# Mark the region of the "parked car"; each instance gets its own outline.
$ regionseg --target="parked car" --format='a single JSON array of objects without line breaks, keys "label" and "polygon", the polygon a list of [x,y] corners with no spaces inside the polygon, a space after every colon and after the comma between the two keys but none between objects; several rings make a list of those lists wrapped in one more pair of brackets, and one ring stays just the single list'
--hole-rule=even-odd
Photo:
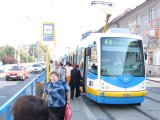
[{"label": "parked car", "polygon": [[43,68],[41,64],[39,64],[35,63],[37,64],[33,64],[32,68],[32,72],[35,73],[41,73],[43,70]]},{"label": "parked car", "polygon": [[29,77],[29,73],[25,67],[20,65],[14,65],[11,67],[12,68],[8,70],[10,71],[6,72],[6,81],[10,80],[11,79],[19,79],[23,81],[24,79]]}]

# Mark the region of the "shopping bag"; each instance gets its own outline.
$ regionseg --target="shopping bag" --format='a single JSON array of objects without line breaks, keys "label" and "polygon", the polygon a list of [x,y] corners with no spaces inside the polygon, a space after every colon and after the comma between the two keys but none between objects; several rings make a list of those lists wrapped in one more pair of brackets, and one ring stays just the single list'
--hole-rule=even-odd
[{"label": "shopping bag", "polygon": [[36,82],[35,90],[35,94],[40,97],[42,97],[44,90],[44,83],[38,82]]},{"label": "shopping bag", "polygon": [[65,115],[65,119],[63,120],[71,120],[72,113],[71,109],[71,105],[69,104],[66,105]]}]

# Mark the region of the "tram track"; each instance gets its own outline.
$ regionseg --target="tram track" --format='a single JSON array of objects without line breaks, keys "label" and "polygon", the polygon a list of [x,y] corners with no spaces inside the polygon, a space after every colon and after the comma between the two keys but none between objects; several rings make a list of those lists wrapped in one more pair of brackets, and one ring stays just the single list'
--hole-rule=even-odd
[{"label": "tram track", "polygon": [[[151,115],[139,108],[133,105],[127,105],[130,107],[142,114],[148,118],[150,119],[148,120],[159,120],[159,119]],[[99,108],[99,110],[100,108],[102,112],[103,111],[107,116],[108,118],[109,116],[109,120],[118,120],[120,119],[115,117],[112,115],[113,114],[103,108],[103,106],[96,103],[96,104]],[[146,120],[146,119],[145,118],[145,120]]]},{"label": "tram track", "polygon": [[107,111],[103,109],[100,105],[96,103],[96,104],[101,111],[108,117],[108,120],[118,120],[114,118],[115,117],[111,115],[113,114],[111,114]]},{"label": "tram track", "polygon": [[154,93],[156,96],[158,94],[159,96],[160,93],[152,90],[146,90],[150,92],[147,96],[144,97],[147,98],[159,103],[160,103],[160,100],[156,100],[159,98],[155,99],[154,98],[156,97],[152,97]]},{"label": "tram track", "polygon": [[150,80],[152,79],[147,79],[147,80],[149,83],[147,89],[146,87],[147,91],[155,92],[154,93],[160,94],[160,91],[159,93],[160,89],[159,90],[160,83],[159,85],[160,81]]},{"label": "tram track", "polygon": [[133,105],[130,106],[144,115],[152,120],[159,120],[159,119],[149,114],[143,110]]},{"label": "tram track", "polygon": [[[158,103],[160,103],[160,100],[154,99],[151,95],[148,95],[144,97],[154,101]],[[160,94],[160,93],[159,93],[152,91],[151,92],[158,94]],[[149,89],[149,91],[150,91],[150,90]]]},{"label": "tram track", "polygon": [[160,101],[152,98],[148,96],[144,96],[147,98],[158,103],[160,103]]},{"label": "tram track", "polygon": [[155,91],[147,88],[147,91],[150,91],[155,93],[160,94],[160,92]]},{"label": "tram track", "polygon": [[[105,114],[105,119],[96,119],[99,120],[123,120],[121,119],[125,120],[129,120],[131,118],[125,117],[127,113],[128,116],[135,116],[135,120],[136,118],[136,116],[140,116],[141,118],[139,119],[152,120],[159,120],[159,119],[148,113],[136,106],[132,105],[108,105],[100,104],[96,103],[89,99],[85,96],[88,101],[93,103],[92,106],[94,103],[94,107],[95,105],[97,110],[98,109]],[[119,115],[120,114],[122,115]],[[97,115],[96,116],[97,118]]]},{"label": "tram track", "polygon": [[[86,103],[86,100],[90,103],[95,106],[96,110],[98,107],[99,111],[100,111],[104,114],[103,118],[99,118],[99,119],[98,118],[97,114],[96,116],[98,120],[101,119],[99,120],[116,120],[111,114],[103,109],[100,105],[100,104],[97,103],[88,98],[84,95],[82,97]],[[93,112],[92,109],[91,111]],[[104,117],[105,117],[105,118],[104,119]]]},{"label": "tram track", "polygon": [[[148,99],[155,101],[155,102],[160,103],[160,98],[158,97],[160,95],[160,92],[159,92],[160,89],[159,89],[158,85],[159,86],[159,81],[158,81],[158,84],[157,81],[153,81],[152,79],[150,85],[152,86],[147,88],[148,93],[147,96],[145,96]],[[155,87],[153,85],[155,85]],[[152,85],[152,84],[154,84]],[[155,83],[156,83],[156,84]]]}]

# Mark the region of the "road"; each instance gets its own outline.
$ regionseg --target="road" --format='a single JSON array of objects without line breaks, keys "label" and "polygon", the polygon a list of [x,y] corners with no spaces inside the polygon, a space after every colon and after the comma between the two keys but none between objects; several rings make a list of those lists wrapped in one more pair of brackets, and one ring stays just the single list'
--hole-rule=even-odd
[{"label": "road", "polygon": [[4,75],[0,75],[0,106],[2,105],[8,100],[21,89],[32,80],[37,76],[39,75],[37,74],[30,74],[29,78],[28,78],[23,81],[14,80],[12,81],[7,81],[6,82],[5,77]]}]

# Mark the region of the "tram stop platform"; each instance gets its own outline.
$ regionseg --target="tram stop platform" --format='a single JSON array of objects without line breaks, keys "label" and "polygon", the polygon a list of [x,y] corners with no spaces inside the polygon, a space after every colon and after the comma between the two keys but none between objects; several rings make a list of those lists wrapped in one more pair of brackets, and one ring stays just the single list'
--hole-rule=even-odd
[{"label": "tram stop platform", "polygon": [[95,115],[93,115],[93,114],[89,109],[86,104],[83,100],[81,96],[80,98],[75,98],[72,100],[71,101],[72,116],[71,120],[96,120]]}]

